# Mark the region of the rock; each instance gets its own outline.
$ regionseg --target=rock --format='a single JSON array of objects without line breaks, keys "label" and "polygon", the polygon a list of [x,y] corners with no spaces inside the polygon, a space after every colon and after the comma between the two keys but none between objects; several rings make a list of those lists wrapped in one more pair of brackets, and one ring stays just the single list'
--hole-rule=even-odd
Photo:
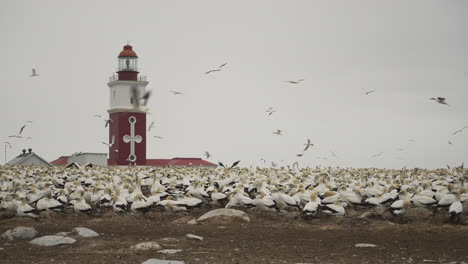
[{"label": "rock", "polygon": [[165,249],[163,250],[156,251],[159,253],[168,254],[173,254],[183,251],[182,249]]},{"label": "rock", "polygon": [[186,217],[182,217],[177,219],[171,222],[174,224],[186,224],[192,221],[195,221],[196,222],[195,218],[192,216],[184,216]]},{"label": "rock", "polygon": [[144,242],[131,246],[132,251],[133,250],[147,250],[152,249],[157,250],[162,248],[160,244],[156,242]]},{"label": "rock", "polygon": [[31,244],[41,246],[53,246],[61,244],[72,244],[76,242],[76,240],[72,238],[68,237],[60,236],[48,235],[50,236],[46,236],[40,237],[30,241]]},{"label": "rock", "polygon": [[186,234],[186,236],[184,237],[190,238],[188,239],[203,241],[204,239],[203,237],[192,234]]},{"label": "rock", "polygon": [[199,222],[195,219],[191,220],[186,223],[192,225],[197,225],[198,223]]},{"label": "rock", "polygon": [[227,209],[223,208],[221,209],[217,209],[210,211],[207,213],[198,218],[198,221],[203,221],[211,218],[220,216],[235,217],[242,219],[243,221],[250,222],[250,218],[249,217],[245,212],[239,210],[233,209]]},{"label": "rock", "polygon": [[60,236],[66,236],[72,233],[70,232],[60,232],[55,235]]},{"label": "rock", "polygon": [[73,229],[72,232],[76,233],[82,237],[88,238],[92,237],[96,237],[100,235],[99,234],[92,230],[87,228],[81,227],[77,227]]},{"label": "rock", "polygon": [[26,227],[20,226],[10,230],[8,230],[1,235],[0,238],[11,240],[15,239],[30,239],[35,237],[38,233],[35,229],[31,227]]},{"label": "rock", "polygon": [[359,247],[363,248],[370,247],[376,247],[376,246],[375,244],[359,243],[354,245],[356,246],[354,247]]},{"label": "rock", "polygon": [[149,259],[142,263],[145,264],[184,264],[184,262],[182,261],[163,260],[157,259]]}]

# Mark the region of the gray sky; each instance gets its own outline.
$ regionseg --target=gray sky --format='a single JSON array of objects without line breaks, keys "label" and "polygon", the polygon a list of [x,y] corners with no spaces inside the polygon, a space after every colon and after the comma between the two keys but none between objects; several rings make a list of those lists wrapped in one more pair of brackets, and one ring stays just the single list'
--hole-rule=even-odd
[{"label": "gray sky", "polygon": [[[149,87],[153,92],[148,123],[155,120],[156,126],[148,135],[147,158],[201,157],[206,150],[213,154],[212,162],[222,161],[228,163],[241,159],[241,165],[262,164],[260,158],[285,164],[299,160],[301,165],[334,165],[360,167],[440,167],[468,162],[468,129],[452,137],[453,132],[468,125],[468,13],[468,1],[397,0],[285,1],[57,1],[1,1],[0,18],[0,48],[3,52],[0,79],[2,86],[0,110],[0,141],[11,141],[13,147],[7,155],[10,160],[28,146],[49,161],[74,152],[107,152],[107,147],[99,142],[107,141],[108,133],[103,120],[92,118],[93,114],[106,114],[109,106],[108,77],[116,70],[118,54],[129,39],[140,59],[141,75],[148,75]],[[27,120],[33,120],[22,133],[33,140],[7,138],[16,133]],[[315,145],[300,158],[296,157],[308,137]],[[446,97],[450,107],[428,100],[438,96]],[[226,62],[223,71],[205,75],[207,71]],[[300,85],[291,85],[283,81],[305,78]],[[268,117],[265,110],[271,106],[278,111]],[[37,69],[39,77],[29,78],[33,67]],[[185,95],[173,96],[169,90],[181,91]],[[276,129],[284,130],[284,136],[273,135]],[[378,90],[367,96],[363,90]],[[375,159],[370,156],[381,152],[385,153]],[[163,140],[155,139],[153,135],[164,136]],[[0,160],[4,162],[3,143]]]}]

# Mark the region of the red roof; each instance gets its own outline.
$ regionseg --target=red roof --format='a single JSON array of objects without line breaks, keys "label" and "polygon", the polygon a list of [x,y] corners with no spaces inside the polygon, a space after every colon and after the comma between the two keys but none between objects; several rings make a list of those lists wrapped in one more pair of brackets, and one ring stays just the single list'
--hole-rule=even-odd
[{"label": "red roof", "polygon": [[130,45],[125,45],[123,48],[123,49],[120,53],[118,57],[138,57],[136,53],[132,50],[132,46]]},{"label": "red roof", "polygon": [[151,166],[212,166],[216,167],[217,165],[204,160],[200,158],[175,158],[171,159],[147,159],[146,161],[146,165]]},{"label": "red roof", "polygon": [[66,156],[63,156],[59,157],[59,158],[55,160],[50,162],[51,164],[56,165],[67,165],[68,161],[68,157]]}]

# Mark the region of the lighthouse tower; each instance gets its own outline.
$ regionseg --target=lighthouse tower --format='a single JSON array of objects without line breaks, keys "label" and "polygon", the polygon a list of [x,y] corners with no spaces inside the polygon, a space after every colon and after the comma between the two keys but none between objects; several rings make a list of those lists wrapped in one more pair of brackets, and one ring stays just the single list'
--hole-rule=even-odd
[{"label": "lighthouse tower", "polygon": [[110,109],[108,110],[110,122],[109,125],[109,156],[108,165],[146,165],[146,118],[147,110],[145,106],[141,105],[135,107],[135,103],[132,94],[132,89],[136,88],[140,97],[145,94],[147,84],[146,77],[139,76],[138,63],[138,55],[133,51],[133,47],[129,45],[125,45],[120,53],[118,57],[118,62],[117,75],[110,77],[108,85],[110,89]]}]

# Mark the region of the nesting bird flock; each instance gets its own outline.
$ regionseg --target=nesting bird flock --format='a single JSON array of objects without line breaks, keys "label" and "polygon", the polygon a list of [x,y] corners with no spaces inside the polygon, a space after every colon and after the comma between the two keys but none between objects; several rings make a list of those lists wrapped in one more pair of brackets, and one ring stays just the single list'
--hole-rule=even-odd
[{"label": "nesting bird flock", "polygon": [[424,169],[403,170],[369,169],[307,168],[287,167],[278,168],[220,168],[176,167],[163,168],[145,167],[73,167],[67,168],[49,167],[0,167],[0,210],[15,212],[17,216],[37,218],[41,211],[52,211],[64,213],[82,213],[95,214],[104,210],[112,210],[117,213],[144,213],[150,211],[163,211],[176,212],[187,211],[196,207],[256,208],[257,210],[275,213],[294,211],[307,218],[323,214],[339,216],[346,215],[348,209],[354,207],[365,211],[378,206],[396,217],[402,217],[408,207],[421,207],[439,214],[443,214],[453,221],[459,221],[463,208],[463,204],[468,198],[468,188],[464,186],[464,167],[449,169],[428,170]]}]

